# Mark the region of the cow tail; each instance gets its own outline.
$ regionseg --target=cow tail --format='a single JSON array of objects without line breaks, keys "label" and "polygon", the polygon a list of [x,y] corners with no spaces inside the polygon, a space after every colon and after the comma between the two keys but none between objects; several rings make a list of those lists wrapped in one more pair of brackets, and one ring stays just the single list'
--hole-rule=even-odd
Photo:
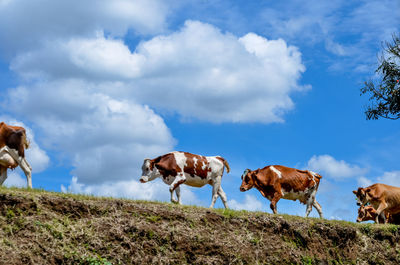
[{"label": "cow tail", "polygon": [[[316,190],[318,190],[320,182],[320,181],[322,177],[321,175],[312,171],[306,171],[306,172],[309,176],[309,177],[313,178],[315,183],[316,183]],[[315,181],[316,180],[318,181]]]},{"label": "cow tail", "polygon": [[224,158],[224,161],[223,162],[226,168],[228,174],[230,172],[230,168],[228,163]]},{"label": "cow tail", "polygon": [[222,163],[223,161],[223,165],[226,167],[227,174],[228,173],[230,172],[230,168],[228,162],[223,158],[219,156],[217,157]]}]

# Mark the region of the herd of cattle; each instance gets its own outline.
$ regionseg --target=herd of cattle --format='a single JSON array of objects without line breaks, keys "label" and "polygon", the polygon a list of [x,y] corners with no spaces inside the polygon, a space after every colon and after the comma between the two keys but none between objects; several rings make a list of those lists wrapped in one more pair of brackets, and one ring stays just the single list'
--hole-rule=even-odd
[{"label": "herd of cattle", "polygon": [[[230,169],[226,160],[219,156],[205,156],[197,155],[186,152],[179,152],[175,151],[158,157],[154,159],[145,159],[142,168],[142,175],[139,182],[145,183],[160,177],[164,183],[168,184],[172,203],[181,203],[180,185],[184,184],[194,187],[201,187],[207,184],[212,185],[212,198],[210,207],[213,207],[219,196],[227,209],[227,197],[221,186],[221,182],[224,169],[229,173]],[[280,199],[297,200],[306,205],[306,216],[308,216],[314,206],[319,215],[323,219],[322,208],[315,198],[322,176],[309,170],[301,170],[278,165],[270,165],[260,169],[254,170],[246,169],[241,177],[242,181],[240,191],[244,192],[254,187],[266,198],[271,202],[270,206],[273,212],[277,213],[277,203]],[[400,188],[378,183],[365,188],[360,187],[357,191],[353,191],[357,198],[357,202],[359,206],[357,222],[372,220],[378,223],[389,223],[400,224]],[[20,165],[27,178],[28,187],[32,188],[31,174],[32,170],[25,158],[25,149],[30,148],[24,127],[10,126],[1,121],[0,126],[0,186],[7,179],[7,169],[14,169]],[[177,199],[173,198],[175,192]]]}]

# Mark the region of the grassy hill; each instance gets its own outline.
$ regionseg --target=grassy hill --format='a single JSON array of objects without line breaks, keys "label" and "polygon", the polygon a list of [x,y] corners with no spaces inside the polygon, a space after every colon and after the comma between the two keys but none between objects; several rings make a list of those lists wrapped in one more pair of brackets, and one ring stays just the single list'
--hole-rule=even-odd
[{"label": "grassy hill", "polygon": [[358,224],[341,221],[332,221],[283,215],[272,215],[267,213],[226,210],[210,210],[205,208],[175,205],[167,203],[148,202],[65,194],[33,190],[0,188],[0,264],[186,264],[190,263],[199,264],[400,264],[400,234],[397,226],[391,225]]}]

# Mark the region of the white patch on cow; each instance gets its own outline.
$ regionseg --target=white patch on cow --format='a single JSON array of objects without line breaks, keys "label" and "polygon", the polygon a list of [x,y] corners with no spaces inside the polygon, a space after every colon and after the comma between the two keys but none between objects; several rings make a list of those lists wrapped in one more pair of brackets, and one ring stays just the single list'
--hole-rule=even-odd
[{"label": "white patch on cow", "polygon": [[185,168],[187,159],[184,153],[175,151],[176,152],[172,152],[172,153],[174,156],[176,163],[181,170],[183,174],[184,168]]},{"label": "white patch on cow", "polygon": [[270,169],[279,176],[277,177],[281,179],[282,177],[282,173],[277,169],[273,166],[270,166]]},{"label": "white patch on cow", "polygon": [[203,166],[202,164],[202,170],[205,170],[207,166],[206,163],[205,164],[203,160],[202,162]]},{"label": "white patch on cow", "polygon": [[196,169],[198,160],[195,156],[193,159],[194,163],[194,171],[197,176],[197,172]]},{"label": "white patch on cow", "polygon": [[313,194],[313,192],[316,193],[316,190],[313,188],[307,188],[303,191],[298,191],[296,192],[292,190],[288,191],[286,191],[283,189],[282,189],[281,193],[285,195],[281,198],[295,201],[298,200],[303,203],[306,204],[308,200]]},{"label": "white patch on cow", "polygon": [[310,174],[311,172],[313,183],[314,181],[314,185],[316,185],[315,177],[317,177],[317,173],[316,173],[312,171],[308,171]]}]

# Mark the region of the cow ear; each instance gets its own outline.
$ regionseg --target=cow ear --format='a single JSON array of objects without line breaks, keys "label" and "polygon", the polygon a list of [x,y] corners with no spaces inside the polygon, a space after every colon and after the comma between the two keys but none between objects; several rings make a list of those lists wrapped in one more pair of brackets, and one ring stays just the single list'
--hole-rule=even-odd
[{"label": "cow ear", "polygon": [[355,191],[354,189],[353,192],[356,196],[357,192],[356,189]]}]

